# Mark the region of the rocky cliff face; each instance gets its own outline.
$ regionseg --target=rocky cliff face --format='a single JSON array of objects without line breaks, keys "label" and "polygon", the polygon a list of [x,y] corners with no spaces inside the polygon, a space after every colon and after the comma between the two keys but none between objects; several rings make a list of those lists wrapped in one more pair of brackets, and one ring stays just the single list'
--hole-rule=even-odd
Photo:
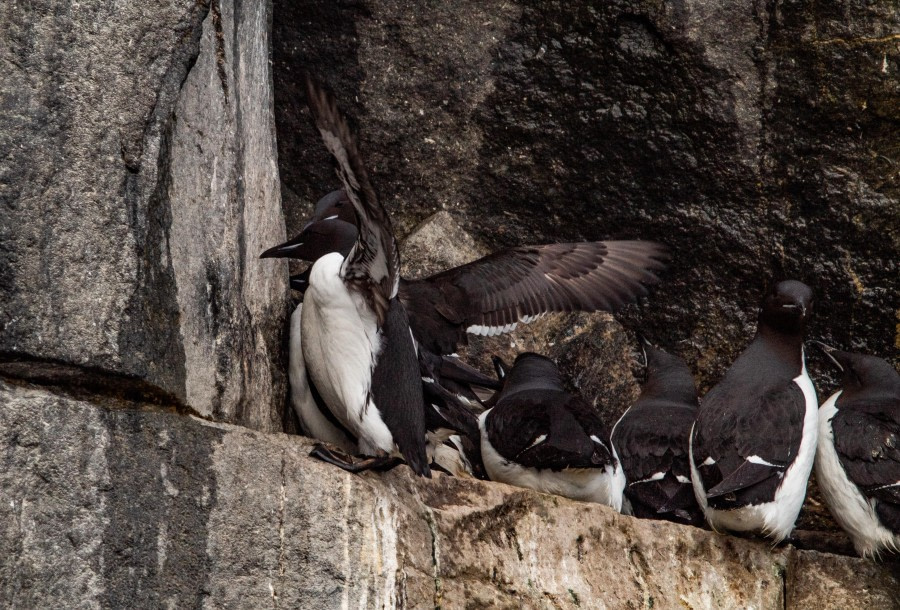
[{"label": "rocky cliff face", "polygon": [[615,515],[611,510],[469,479],[413,480],[405,467],[384,475],[351,476],[307,458],[310,442],[281,432],[292,425],[285,412],[284,335],[289,304],[286,264],[256,257],[286,234],[295,231],[311,201],[337,185],[295,88],[301,67],[328,82],[357,120],[372,172],[403,236],[408,274],[425,273],[514,242],[619,236],[662,239],[674,247],[673,266],[657,293],[616,320],[607,315],[546,319],[501,341],[472,342],[471,357],[537,348],[559,358],[573,384],[609,418],[621,412],[635,394],[630,329],[638,327],[687,358],[704,386],[713,381],[750,332],[755,301],[766,279],[784,272],[813,282],[823,295],[817,335],[887,355],[895,339],[897,218],[897,16],[888,3],[848,4],[839,9],[781,4],[729,8],[710,3],[457,3],[413,11],[398,3],[148,2],[114,6],[92,0],[64,6],[49,2],[6,3],[0,13],[0,167],[0,605],[7,607],[566,607],[900,607],[896,567]]},{"label": "rocky cliff face", "polygon": [[351,475],[306,456],[312,444],[303,437],[267,434],[148,409],[147,405],[96,395],[67,395],[29,386],[0,384],[0,443],[3,453],[0,547],[0,599],[5,607],[36,607],[419,608],[888,608],[900,605],[900,578],[873,562],[720,535],[695,528],[622,516],[607,508],[500,485],[436,475],[433,480],[416,479],[406,467],[384,474]]},{"label": "rocky cliff face", "polygon": [[900,16],[893,1],[848,2],[829,8],[805,2],[608,2],[498,1],[453,3],[415,12],[395,1],[321,3],[281,0],[275,1],[275,81],[280,163],[289,233],[296,229],[310,202],[336,185],[326,154],[318,147],[301,100],[299,70],[310,71],[329,84],[357,122],[374,180],[403,234],[435,211],[446,210],[490,249],[518,243],[619,237],[657,239],[673,247],[672,266],[654,297],[619,317],[688,360],[704,390],[717,380],[752,332],[759,296],[773,278],[796,277],[814,286],[819,301],[810,333],[818,338],[900,361],[898,252],[900,248],[900,180],[897,143],[900,139]]},{"label": "rocky cliff face", "polygon": [[286,274],[256,260],[264,245],[284,238],[273,127],[268,5],[215,2],[211,7],[189,0],[113,7],[98,1],[63,7],[54,2],[6,5],[0,22],[7,45],[0,52],[3,111],[0,122],[0,208],[3,214],[0,277],[4,288],[0,296],[0,367],[17,376],[157,395],[160,400],[182,404],[205,416],[270,431],[281,430],[286,388],[281,338],[287,303]]}]

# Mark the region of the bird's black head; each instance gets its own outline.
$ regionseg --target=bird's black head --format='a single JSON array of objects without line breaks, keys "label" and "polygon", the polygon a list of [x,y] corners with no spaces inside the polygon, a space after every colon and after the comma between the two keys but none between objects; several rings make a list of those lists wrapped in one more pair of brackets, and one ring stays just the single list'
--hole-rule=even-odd
[{"label": "bird's black head", "polygon": [[326,254],[333,252],[341,252],[345,257],[356,242],[358,233],[355,225],[343,221],[336,217],[326,217],[325,219],[309,223],[299,235],[288,241],[269,249],[262,253],[261,258],[285,257],[313,262]]},{"label": "bird's black head", "polygon": [[841,384],[845,394],[861,391],[865,389],[872,391],[888,391],[900,396],[900,376],[890,363],[880,357],[859,353],[842,351],[817,341],[810,342],[820,349],[841,372],[842,376]]},{"label": "bird's black head", "polygon": [[329,218],[333,217],[358,227],[358,221],[355,210],[345,190],[339,189],[329,193],[321,198],[316,204],[313,217],[309,224]]},{"label": "bird's black head", "polygon": [[662,396],[688,404],[697,404],[697,392],[691,372],[686,363],[679,357],[668,353],[656,347],[643,336],[639,336],[646,366],[646,376],[642,389],[642,395],[647,397]]},{"label": "bird's black head", "polygon": [[811,288],[804,283],[794,280],[788,280],[779,282],[772,286],[763,301],[760,312],[759,319],[760,324],[784,333],[795,334],[802,334],[813,307],[813,293]]}]

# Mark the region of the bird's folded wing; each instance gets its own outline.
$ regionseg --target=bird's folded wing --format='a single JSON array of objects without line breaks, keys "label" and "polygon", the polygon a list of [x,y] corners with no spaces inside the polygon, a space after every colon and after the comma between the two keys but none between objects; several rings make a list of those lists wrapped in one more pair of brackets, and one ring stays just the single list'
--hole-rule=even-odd
[{"label": "bird's folded wing", "polygon": [[[736,393],[722,399],[735,402],[729,408],[717,409],[719,397],[709,397],[702,409],[715,411],[716,416],[704,418],[702,412],[699,420],[701,443],[699,451],[695,450],[694,458],[710,499],[747,490],[754,502],[764,499],[769,500],[787,467],[796,459],[802,438],[806,400],[801,389],[793,381],[770,389],[756,397]],[[771,489],[756,489],[762,495],[758,499],[752,488],[773,477]]]},{"label": "bird's folded wing", "polygon": [[835,447],[840,461],[849,479],[860,488],[865,496],[876,500],[883,506],[879,514],[884,521],[893,522],[894,531],[900,532],[900,422],[895,420],[900,417],[900,409],[886,410],[878,415],[853,409],[841,408],[832,420]]}]

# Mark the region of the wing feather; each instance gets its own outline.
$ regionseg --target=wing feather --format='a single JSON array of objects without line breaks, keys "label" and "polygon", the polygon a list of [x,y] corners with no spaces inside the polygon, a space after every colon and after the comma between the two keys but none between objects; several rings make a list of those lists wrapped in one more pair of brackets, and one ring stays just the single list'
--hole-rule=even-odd
[{"label": "wing feather", "polygon": [[[647,293],[647,287],[659,281],[655,272],[664,269],[668,251],[662,244],[644,241],[600,241],[509,248],[462,266],[417,281],[403,282],[400,298],[406,302],[423,300],[422,294],[440,295],[441,306],[440,313],[420,307],[409,307],[411,322],[418,339],[435,352],[454,351],[458,343],[465,340],[463,330],[475,326],[500,329],[553,312],[613,310]],[[444,325],[444,331],[438,336],[425,336],[416,329]],[[439,321],[424,321],[421,316],[437,315],[443,318]]]},{"label": "wing feather", "polygon": [[347,256],[342,270],[344,278],[359,289],[376,312],[379,326],[383,324],[387,314],[389,302],[398,292],[400,259],[389,216],[380,202],[368,177],[354,136],[345,118],[338,108],[334,97],[311,79],[307,78],[308,103],[323,142],[336,161],[338,175],[357,216],[359,232],[356,243]]}]

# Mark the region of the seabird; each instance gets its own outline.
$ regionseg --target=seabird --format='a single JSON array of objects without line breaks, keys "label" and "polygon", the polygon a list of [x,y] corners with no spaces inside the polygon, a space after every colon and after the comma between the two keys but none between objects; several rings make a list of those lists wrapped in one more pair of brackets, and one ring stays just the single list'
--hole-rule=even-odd
[{"label": "seabird", "polygon": [[647,373],[639,398],[621,417],[613,428],[611,439],[627,481],[625,493],[633,515],[642,518],[663,519],[700,526],[706,522],[694,496],[688,454],[690,431],[696,417],[698,406],[697,392],[690,370],[682,359],[658,349],[641,337],[641,345],[645,360]]},{"label": "seabird", "polygon": [[[441,441],[455,431],[468,435],[478,431],[474,415],[463,403],[474,406],[480,400],[473,387],[489,390],[500,388],[496,380],[486,376],[452,356],[438,356],[421,349],[418,352],[425,400],[425,417],[429,448],[443,446]],[[302,349],[302,320],[303,304],[301,300],[291,317],[289,360],[289,375],[292,403],[304,431],[307,435],[335,446],[349,456],[357,452],[357,439],[329,410],[309,378]],[[318,202],[313,220],[306,225],[300,236],[287,247],[293,258],[314,262],[329,252],[339,252],[346,257],[357,240],[357,226],[338,220],[334,211],[345,204],[353,210],[343,189],[328,194]],[[389,382],[394,343],[386,343],[373,369],[373,379],[386,378],[385,384]],[[292,286],[304,295],[309,283],[311,267],[302,274],[291,277]],[[263,252],[262,257],[281,256],[282,245]],[[328,455],[323,447],[316,451],[317,456]]]},{"label": "seabird", "polygon": [[[414,336],[419,345],[436,354],[451,354],[467,342],[467,334],[496,335],[512,331],[520,323],[526,323],[552,312],[614,310],[648,293],[647,287],[659,281],[656,272],[665,269],[666,247],[656,242],[633,240],[549,244],[508,248],[461,266],[418,280],[399,279],[398,296],[407,311]],[[330,204],[319,203],[313,220],[295,237],[264,252],[263,257],[284,257],[309,260],[309,244],[326,242],[346,254],[353,243],[349,226],[356,223],[353,208],[344,204],[338,190],[327,195]],[[291,288],[304,289],[309,279],[300,275],[292,277]]]},{"label": "seabird", "polygon": [[[337,171],[356,218],[357,238],[346,255],[336,251],[320,256],[311,267],[300,321],[302,341],[301,349],[306,370],[327,409],[355,439],[360,452],[377,458],[364,465],[370,467],[386,463],[399,453],[410,467],[420,476],[430,476],[426,446],[425,414],[418,360],[405,309],[397,298],[399,279],[399,255],[390,220],[369,180],[350,129],[332,97],[309,80],[307,84],[308,103],[323,141],[337,163]],[[317,456],[349,469],[357,470],[360,465],[351,465],[323,447]]]},{"label": "seabird", "polygon": [[[412,371],[419,345],[436,354],[454,353],[458,343],[465,343],[465,333],[498,334],[551,311],[613,309],[647,292],[646,285],[658,281],[654,271],[664,268],[665,247],[652,242],[628,241],[595,242],[512,248],[421,281],[400,281],[399,255],[388,216],[369,181],[350,128],[330,95],[308,81],[309,105],[326,147],[337,161],[338,173],[344,188],[317,206],[318,226],[307,226],[301,235],[262,254],[303,258],[303,248],[319,228],[332,233],[322,239],[334,250],[316,258],[308,273],[291,282],[305,290],[299,346],[309,378],[349,442],[354,438],[361,452],[386,459],[397,448],[416,473],[428,477],[424,420],[429,413],[421,408],[422,385],[414,383]],[[357,229],[356,241],[345,239],[348,224]],[[342,462],[327,452],[318,453],[321,458]]]},{"label": "seabird", "polygon": [[492,480],[564,496],[578,500],[602,503],[621,511],[625,478],[609,440],[608,429],[588,404],[582,399],[565,391],[557,367],[549,358],[533,353],[523,353],[518,356],[511,370],[495,356],[495,362],[503,379],[503,387],[497,396],[494,406],[479,415],[481,457],[488,475]]},{"label": "seabird", "polygon": [[800,281],[789,280],[777,283],[770,289],[761,306],[755,338],[727,371],[725,377],[706,394],[702,401],[691,435],[690,461],[695,495],[710,525],[717,530],[761,532],[779,542],[790,534],[803,503],[816,446],[818,405],[814,387],[806,371],[803,346],[804,329],[812,307],[812,290]]},{"label": "seabird", "polygon": [[815,463],[817,483],[832,515],[850,537],[858,553],[863,557],[879,555],[882,550],[900,551],[900,374],[886,361],[875,356],[840,351],[822,344],[817,344],[842,371],[842,387],[824,402],[818,413],[819,439]]}]

